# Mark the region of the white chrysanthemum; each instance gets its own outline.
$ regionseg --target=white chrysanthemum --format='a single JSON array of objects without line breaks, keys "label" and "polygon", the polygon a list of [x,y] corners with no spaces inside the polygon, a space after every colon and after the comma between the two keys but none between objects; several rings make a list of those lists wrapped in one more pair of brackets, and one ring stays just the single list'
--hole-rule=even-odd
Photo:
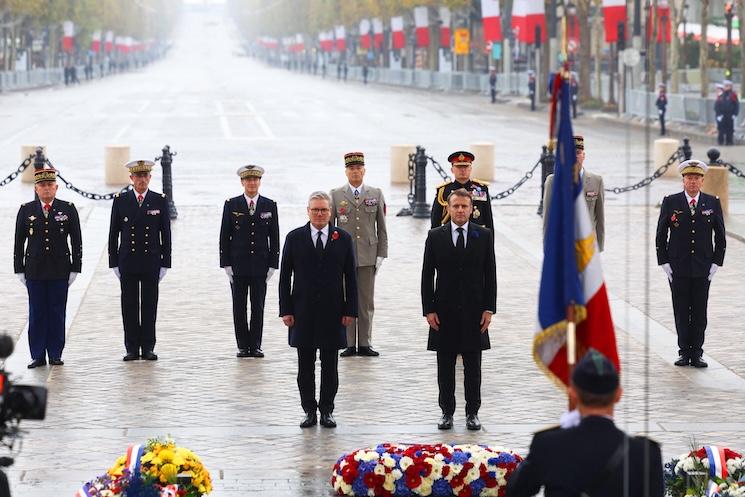
[{"label": "white chrysanthemum", "polygon": [[389,474],[392,475],[395,480],[402,478],[403,474],[401,470],[397,469],[395,469]]},{"label": "white chrysanthemum", "polygon": [[709,469],[710,465],[709,460],[708,458],[703,458],[701,461],[702,465],[703,463],[704,468]]},{"label": "white chrysanthemum", "polygon": [[444,454],[438,453],[434,456],[435,459],[439,461],[443,461],[445,458]]},{"label": "white chrysanthemum", "polygon": [[413,460],[408,456],[403,456],[399,461],[399,465],[401,469],[405,471],[405,470],[413,464]]},{"label": "white chrysanthemum", "polygon": [[454,463],[452,463],[448,466],[450,466],[450,472],[448,475],[448,477],[452,478],[459,474],[462,470],[463,469],[463,465]]},{"label": "white chrysanthemum", "polygon": [[478,468],[474,467],[469,470],[466,475],[465,479],[466,483],[470,483],[476,480],[480,477],[480,472]]},{"label": "white chrysanthemum", "polygon": [[377,475],[385,475],[385,467],[384,465],[379,463],[379,464],[376,465],[374,469],[374,473]]},{"label": "white chrysanthemum", "polygon": [[417,495],[423,496],[425,497],[431,495],[432,491],[432,482],[427,479],[422,478],[422,482],[416,491]]},{"label": "white chrysanthemum", "polygon": [[396,463],[394,459],[388,454],[387,453],[382,456],[382,462],[384,466],[388,468],[392,468],[395,467]]}]

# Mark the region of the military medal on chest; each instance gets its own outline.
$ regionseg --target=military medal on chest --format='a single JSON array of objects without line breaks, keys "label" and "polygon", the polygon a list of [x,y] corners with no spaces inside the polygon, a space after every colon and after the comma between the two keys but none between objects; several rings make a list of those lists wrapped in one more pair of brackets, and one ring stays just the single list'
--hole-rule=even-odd
[{"label": "military medal on chest", "polygon": [[478,208],[474,206],[472,216],[474,220],[479,218],[481,215],[481,214]]}]

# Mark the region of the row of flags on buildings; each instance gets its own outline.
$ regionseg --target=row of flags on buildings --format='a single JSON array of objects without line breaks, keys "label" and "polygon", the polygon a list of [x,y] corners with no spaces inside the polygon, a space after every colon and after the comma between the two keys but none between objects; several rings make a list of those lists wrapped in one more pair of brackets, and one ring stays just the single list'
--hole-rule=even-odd
[{"label": "row of flags on buildings", "polygon": [[[90,49],[95,53],[110,53],[114,51],[124,54],[147,51],[153,43],[153,40],[141,41],[129,36],[116,35],[112,30],[105,31],[99,30],[95,30],[92,35]],[[73,21],[64,21],[62,24],[63,29],[62,50],[67,53],[73,53],[75,49],[75,26]]]}]

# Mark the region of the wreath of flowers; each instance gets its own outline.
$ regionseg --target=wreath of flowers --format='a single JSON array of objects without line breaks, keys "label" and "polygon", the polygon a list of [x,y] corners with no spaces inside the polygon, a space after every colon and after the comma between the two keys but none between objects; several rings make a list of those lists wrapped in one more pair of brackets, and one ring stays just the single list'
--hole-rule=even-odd
[{"label": "wreath of flowers", "polygon": [[114,464],[105,474],[85,483],[74,497],[200,497],[211,492],[212,488],[210,475],[197,455],[188,449],[177,446],[171,438],[155,438],[149,440],[145,446],[130,446],[126,454],[118,458]]},{"label": "wreath of flowers", "polygon": [[673,497],[700,496],[718,495],[722,497],[745,497],[745,460],[741,454],[728,448],[722,448],[714,446],[705,446],[681,455],[665,464],[664,477],[667,494]]},{"label": "wreath of flowers", "polygon": [[402,445],[385,443],[372,448],[363,448],[341,456],[334,466],[330,484],[338,495],[355,496],[449,496],[468,497],[504,495],[507,481],[522,460],[519,455],[508,450],[478,445],[448,445],[444,444],[428,445]]}]

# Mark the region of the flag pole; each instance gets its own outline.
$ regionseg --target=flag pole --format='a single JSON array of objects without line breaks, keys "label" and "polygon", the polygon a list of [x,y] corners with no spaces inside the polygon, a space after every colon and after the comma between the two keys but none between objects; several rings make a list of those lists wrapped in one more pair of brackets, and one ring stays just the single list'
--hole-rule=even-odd
[{"label": "flag pole", "polygon": [[[567,356],[568,372],[567,385],[571,384],[571,379],[576,362],[576,334],[575,311],[574,303],[572,302],[567,306],[566,317],[567,326],[566,329],[566,344]],[[572,411],[575,407],[571,399],[568,395],[568,410]]]}]

